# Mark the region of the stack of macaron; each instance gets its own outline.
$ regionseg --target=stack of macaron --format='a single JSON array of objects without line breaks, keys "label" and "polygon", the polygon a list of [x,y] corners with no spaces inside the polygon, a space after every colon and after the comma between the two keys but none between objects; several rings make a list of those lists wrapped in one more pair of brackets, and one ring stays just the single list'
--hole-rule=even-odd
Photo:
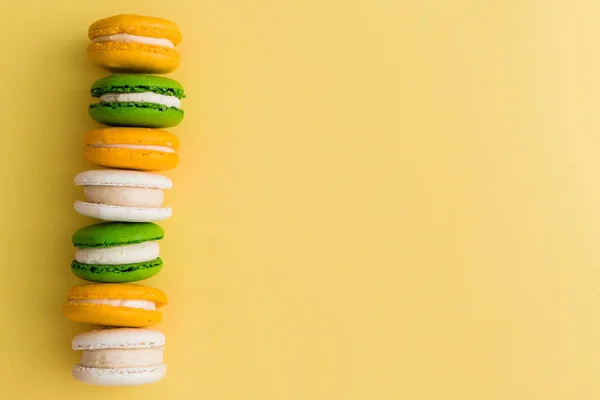
[{"label": "stack of macaron", "polygon": [[65,316],[73,321],[95,325],[95,330],[74,336],[72,343],[73,350],[82,351],[81,362],[72,369],[73,377],[83,383],[105,386],[128,386],[157,382],[165,376],[166,368],[161,354],[166,339],[161,332],[147,328],[159,323],[162,317],[159,308],[168,303],[163,291],[138,283],[159,273],[163,265],[159,250],[159,242],[164,236],[164,230],[156,223],[171,217],[171,209],[164,205],[164,191],[173,188],[171,180],[158,172],[175,168],[178,164],[179,138],[164,129],[178,125],[183,119],[181,101],[185,96],[183,87],[176,81],[159,75],[171,72],[179,66],[180,55],[174,48],[182,39],[180,29],[172,22],[164,19],[133,15],[119,15],[95,21],[89,28],[88,58],[94,64],[113,74],[93,82],[90,93],[95,100],[89,107],[89,117],[104,126],[89,132],[84,137],[84,158],[98,167],[75,175],[75,185],[82,186],[83,198],[74,202],[76,212],[98,221],[78,230],[72,237],[75,255],[70,267],[75,276],[89,282],[75,287],[69,291],[63,310]]}]

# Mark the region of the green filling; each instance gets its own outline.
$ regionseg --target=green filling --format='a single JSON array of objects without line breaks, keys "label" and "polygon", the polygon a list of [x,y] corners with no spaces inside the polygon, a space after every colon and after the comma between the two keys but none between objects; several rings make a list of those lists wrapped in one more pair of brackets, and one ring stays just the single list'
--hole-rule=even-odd
[{"label": "green filling", "polygon": [[186,97],[183,89],[171,88],[156,86],[149,85],[145,86],[140,85],[132,86],[125,85],[123,86],[109,86],[92,88],[90,92],[91,92],[92,97],[98,97],[103,94],[110,93],[129,93],[152,92],[159,94],[173,96],[182,99]]},{"label": "green filling", "polygon": [[96,108],[110,108],[115,109],[123,107],[131,107],[153,109],[163,111],[171,110],[183,114],[183,110],[175,107],[170,107],[163,105],[154,103],[136,102],[101,102],[99,103],[94,103],[89,105],[89,109]]},{"label": "green filling", "polygon": [[115,265],[105,265],[83,264],[73,259],[71,266],[72,270],[79,270],[94,274],[102,274],[106,273],[117,274],[125,274],[135,272],[141,270],[154,268],[162,265],[163,263],[161,257],[151,261],[139,263]]}]

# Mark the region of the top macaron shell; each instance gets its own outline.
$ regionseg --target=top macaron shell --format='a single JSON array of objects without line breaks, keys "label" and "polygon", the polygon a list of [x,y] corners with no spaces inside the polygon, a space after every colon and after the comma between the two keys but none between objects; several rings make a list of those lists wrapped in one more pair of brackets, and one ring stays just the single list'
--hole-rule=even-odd
[{"label": "top macaron shell", "polygon": [[164,238],[164,229],[155,223],[136,223],[114,222],[105,222],[86,226],[79,229],[72,236],[72,242],[74,246],[81,248],[104,248],[123,245],[143,243],[143,242],[160,240]]},{"label": "top macaron shell", "polygon": [[184,89],[177,81],[160,76],[146,75],[112,75],[98,80],[93,83],[90,90],[92,97],[97,97],[100,101],[89,105],[89,114],[95,121],[105,125],[113,126],[156,128],[164,128],[176,126],[183,120],[184,114],[178,103],[185,97]]},{"label": "top macaron shell", "polygon": [[102,170],[91,170],[82,172],[76,175],[74,179],[75,185],[82,186],[106,186],[129,187],[141,188],[162,189],[171,189],[173,185],[172,181],[167,177],[162,175],[142,172],[137,171],[101,169]]},{"label": "top macaron shell", "polygon": [[148,329],[120,328],[107,329],[95,330],[78,334],[72,340],[72,349],[77,351],[111,349],[140,349],[157,347],[161,348],[165,345],[166,339],[164,334],[159,331]]},{"label": "top macaron shell", "polygon": [[89,60],[96,65],[112,72],[124,72],[162,74],[171,72],[179,66],[180,56],[175,48],[182,40],[181,31],[175,23],[166,19],[145,16],[126,14],[121,14],[95,21],[88,29],[88,36],[91,41],[87,50]]}]

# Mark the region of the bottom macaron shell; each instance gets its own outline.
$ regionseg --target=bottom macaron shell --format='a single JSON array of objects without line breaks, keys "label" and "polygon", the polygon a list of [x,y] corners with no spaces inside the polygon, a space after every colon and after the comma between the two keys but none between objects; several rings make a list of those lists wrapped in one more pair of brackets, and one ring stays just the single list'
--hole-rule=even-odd
[{"label": "bottom macaron shell", "polygon": [[133,222],[153,222],[167,219],[171,216],[172,212],[171,208],[150,208],[109,205],[76,201],[74,205],[75,210],[82,215],[106,221]]},{"label": "bottom macaron shell", "polygon": [[179,159],[176,153],[170,153],[148,150],[142,150],[122,148],[89,148],[83,153],[86,160],[96,165],[113,168],[147,171],[159,171],[173,169],[178,165]]},{"label": "bottom macaron shell", "polygon": [[72,303],[67,302],[63,308],[64,315],[69,319],[76,322],[85,323],[103,326],[130,327],[138,328],[151,326],[160,323],[162,319],[162,312],[147,310],[137,308],[121,307],[116,307],[100,304]]},{"label": "bottom macaron shell", "polygon": [[166,374],[166,364],[149,367],[125,368],[92,368],[79,365],[75,365],[72,370],[72,375],[76,380],[86,384],[101,386],[135,386],[153,383],[162,380]]},{"label": "bottom macaron shell", "polygon": [[157,258],[156,260],[145,262],[129,264],[113,265],[99,265],[83,264],[73,259],[71,266],[72,273],[81,279],[94,282],[115,283],[133,282],[147,279],[159,273],[162,268],[163,263],[161,259]]},{"label": "bottom macaron shell", "polygon": [[102,124],[110,126],[128,126],[135,127],[164,128],[176,126],[182,121],[184,115],[183,110],[172,107],[168,107],[150,103],[144,103],[125,102],[121,103],[95,103],[91,105],[88,111],[92,119]]},{"label": "bottom macaron shell", "polygon": [[180,58],[176,50],[159,46],[148,45],[137,43],[109,42],[107,43],[91,43],[88,47],[88,59],[94,64],[113,72],[128,72],[162,74],[171,72],[179,66]]}]

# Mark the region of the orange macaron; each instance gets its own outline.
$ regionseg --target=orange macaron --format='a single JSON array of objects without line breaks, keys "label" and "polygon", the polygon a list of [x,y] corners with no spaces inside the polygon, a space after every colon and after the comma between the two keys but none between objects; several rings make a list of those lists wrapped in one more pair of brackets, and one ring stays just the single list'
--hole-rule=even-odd
[{"label": "orange macaron", "polygon": [[84,136],[85,151],[84,155],[87,160],[97,165],[111,168],[147,171],[159,171],[173,169],[178,165],[179,159],[176,152],[179,148],[180,143],[178,138],[173,134],[164,130],[132,127],[112,127],[96,129],[89,132]]},{"label": "orange macaron", "polygon": [[157,309],[167,304],[167,296],[161,291],[154,288],[133,284],[108,284],[89,284],[74,287],[69,291],[66,302],[63,307],[63,313],[69,319],[76,322],[86,323],[104,326],[131,327],[148,327],[159,323],[162,319],[162,313]]},{"label": "orange macaron", "polygon": [[182,41],[182,33],[174,22],[165,19],[138,15],[122,14],[98,20],[89,27],[88,36],[91,41],[87,49],[89,60],[94,64],[112,72],[156,73],[160,74],[171,72],[179,66],[180,56],[174,47]]}]

